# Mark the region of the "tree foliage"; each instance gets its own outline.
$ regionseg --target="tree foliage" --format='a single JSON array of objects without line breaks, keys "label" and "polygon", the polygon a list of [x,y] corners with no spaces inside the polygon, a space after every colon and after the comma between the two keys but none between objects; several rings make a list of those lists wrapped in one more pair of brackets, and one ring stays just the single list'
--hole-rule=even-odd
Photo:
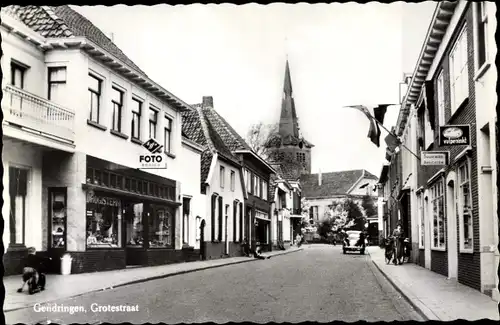
[{"label": "tree foliage", "polygon": [[364,196],[363,196],[361,204],[365,212],[366,217],[370,217],[377,216],[378,213],[374,198],[372,196],[366,195]]},{"label": "tree foliage", "polygon": [[265,147],[265,143],[270,139],[270,137],[278,133],[279,128],[279,124],[265,124],[259,121],[259,123],[251,125],[248,131],[245,139],[249,146],[260,156],[264,159],[268,159],[269,155],[269,149]]},{"label": "tree foliage", "polygon": [[323,237],[326,237],[333,232],[332,228],[334,227],[334,220],[329,218],[325,218],[318,224],[317,231],[318,234]]},{"label": "tree foliage", "polygon": [[332,217],[333,224],[333,228],[337,230],[341,228],[349,228],[357,230],[363,230],[366,219],[364,216],[360,206],[356,201],[350,198],[345,198],[337,201],[333,201],[330,207],[330,213]]}]

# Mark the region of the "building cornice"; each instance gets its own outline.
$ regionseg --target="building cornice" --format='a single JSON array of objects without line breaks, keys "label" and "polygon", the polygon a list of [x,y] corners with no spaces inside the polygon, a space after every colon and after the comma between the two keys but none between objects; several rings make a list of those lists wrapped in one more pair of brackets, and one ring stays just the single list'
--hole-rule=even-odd
[{"label": "building cornice", "polygon": [[189,139],[188,138],[182,137],[182,144],[192,149],[197,152],[202,153],[205,149],[204,147]]},{"label": "building cornice", "polygon": [[422,48],[406,94],[403,100],[398,118],[396,129],[396,134],[400,136],[406,124],[410,110],[411,105],[416,103],[420,94],[432,64],[443,40],[444,36],[452,18],[458,3],[458,2],[445,1],[438,2],[435,10]]}]

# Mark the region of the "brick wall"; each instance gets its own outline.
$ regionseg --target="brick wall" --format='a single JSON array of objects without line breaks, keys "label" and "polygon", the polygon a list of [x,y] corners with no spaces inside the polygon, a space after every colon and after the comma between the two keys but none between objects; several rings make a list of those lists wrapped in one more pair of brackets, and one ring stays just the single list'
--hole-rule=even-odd
[{"label": "brick wall", "polygon": [[[72,266],[71,273],[75,274],[80,273],[93,272],[111,270],[122,269],[126,267],[125,260],[125,250],[90,250],[85,252],[68,252],[72,258]],[[55,270],[52,271],[58,272],[57,265],[60,265],[60,260],[53,257]]]},{"label": "brick wall", "polygon": [[[455,33],[450,42],[445,52],[435,75],[432,76],[435,90],[437,89],[437,76],[443,70],[444,82],[445,122],[450,125],[457,124],[471,124],[471,140],[472,150],[470,155],[471,161],[471,184],[472,202],[474,208],[478,206],[477,152],[476,145],[476,113],[474,79],[474,48],[473,43],[474,39],[473,30],[473,20],[472,6],[469,5],[463,20],[457,27]],[[452,116],[451,109],[451,103],[449,55],[454,44],[465,22],[467,23],[468,56],[469,98]],[[473,234],[474,252],[471,254],[458,254],[458,281],[474,288],[480,289],[480,265],[479,242],[479,220],[478,209],[473,209]],[[444,151],[450,151],[450,157],[452,164],[458,154],[464,150],[466,146],[438,146],[438,131],[439,120],[437,97],[434,97],[435,117],[434,124],[436,125],[434,142],[429,150]],[[431,269],[436,272],[445,275],[447,274],[447,252],[432,251],[431,258]],[[418,187],[422,186],[426,189],[428,179],[440,170],[443,166],[419,166],[418,178]],[[447,225],[448,221],[445,213],[445,228],[447,231]],[[457,233],[459,233],[459,221],[457,216]],[[453,165],[451,168],[456,171],[457,166]],[[423,148],[418,148],[418,156]],[[459,247],[459,241],[456,246]]]}]

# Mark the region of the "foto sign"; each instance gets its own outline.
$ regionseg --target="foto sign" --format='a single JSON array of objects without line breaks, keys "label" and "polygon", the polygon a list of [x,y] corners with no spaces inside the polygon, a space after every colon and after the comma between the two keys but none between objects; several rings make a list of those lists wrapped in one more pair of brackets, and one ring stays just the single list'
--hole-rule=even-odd
[{"label": "foto sign", "polygon": [[422,151],[421,154],[421,165],[425,166],[429,166],[448,165],[449,163],[449,152],[447,151]]},{"label": "foto sign", "polygon": [[445,126],[439,126],[439,146],[455,146],[470,145],[470,125],[449,125]]},{"label": "foto sign", "polygon": [[148,152],[147,154],[139,156],[139,165],[140,165],[139,169],[167,169],[166,163],[163,156],[162,151],[163,146],[153,139],[150,139],[142,145]]}]

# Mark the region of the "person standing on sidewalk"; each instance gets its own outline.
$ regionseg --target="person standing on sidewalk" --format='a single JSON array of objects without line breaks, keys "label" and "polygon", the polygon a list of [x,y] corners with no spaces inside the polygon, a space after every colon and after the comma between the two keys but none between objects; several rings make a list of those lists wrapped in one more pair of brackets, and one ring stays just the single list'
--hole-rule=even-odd
[{"label": "person standing on sidewalk", "polygon": [[394,242],[394,263],[395,265],[402,264],[401,260],[403,256],[403,242],[404,234],[402,230],[401,224],[398,223],[397,227],[396,228],[393,232]]}]

